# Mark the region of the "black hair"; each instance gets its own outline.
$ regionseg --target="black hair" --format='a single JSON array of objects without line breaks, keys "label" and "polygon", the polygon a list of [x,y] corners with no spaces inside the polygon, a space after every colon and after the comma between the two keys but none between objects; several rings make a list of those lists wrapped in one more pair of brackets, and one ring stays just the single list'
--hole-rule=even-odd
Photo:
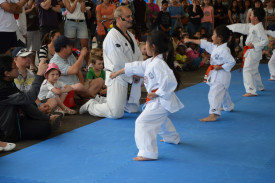
[{"label": "black hair", "polygon": [[260,22],[263,22],[265,19],[265,12],[264,8],[260,7],[261,8],[254,8],[253,11],[255,17],[257,17]]},{"label": "black hair", "polygon": [[180,40],[181,38],[181,31],[180,30],[176,28],[177,29],[174,29],[172,33],[172,37],[175,37]]},{"label": "black hair", "polygon": [[55,34],[59,32],[60,31],[55,30],[51,30],[50,32],[45,34],[43,38],[43,44],[41,45],[45,45],[50,44],[51,40],[51,37],[52,39],[55,35]]},{"label": "black hair", "polygon": [[221,25],[217,27],[216,26],[215,31],[217,35],[217,37],[221,38],[221,42],[224,43],[228,42],[227,43],[227,46],[230,48],[231,54],[234,58],[235,56],[235,48],[234,50],[235,42],[235,37],[232,31],[225,25]]},{"label": "black hair", "polygon": [[[231,1],[228,7],[229,8],[227,9],[232,11],[233,7],[233,2],[236,1],[237,2],[237,0],[231,0]],[[237,3],[236,9],[236,10],[239,15],[240,11],[240,10],[238,5]]]},{"label": "black hair", "polygon": [[13,58],[11,56],[5,55],[0,55],[0,79],[3,80],[5,76],[5,72],[8,71],[9,73],[12,69]]},{"label": "black hair", "polygon": [[168,1],[167,0],[163,0],[162,3],[162,5],[166,3],[168,4]]},{"label": "black hair", "polygon": [[147,40],[150,46],[155,45],[155,53],[159,54],[163,54],[164,61],[165,61],[171,70],[173,70],[173,72],[175,76],[178,83],[177,89],[178,87],[180,82],[180,78],[178,73],[176,71],[174,65],[174,48],[172,42],[168,36],[168,35],[161,31],[157,30],[153,30],[147,37]]},{"label": "black hair", "polygon": [[263,6],[263,2],[260,0],[254,0],[253,4],[252,5],[252,9],[256,8],[255,7],[255,5],[257,2],[260,3],[260,7],[262,8]]}]

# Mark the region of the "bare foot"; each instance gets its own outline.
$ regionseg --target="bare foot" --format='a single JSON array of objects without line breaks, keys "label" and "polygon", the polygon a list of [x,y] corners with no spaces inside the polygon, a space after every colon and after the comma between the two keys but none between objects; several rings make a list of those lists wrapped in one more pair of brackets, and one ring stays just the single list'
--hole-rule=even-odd
[{"label": "bare foot", "polygon": [[163,138],[162,140],[161,138],[160,142],[164,142]]},{"label": "bare foot", "polygon": [[207,117],[199,120],[202,122],[211,122],[216,121],[216,115],[215,114],[211,114]]},{"label": "bare foot", "polygon": [[247,93],[242,96],[247,97],[257,96],[257,95],[249,93]]},{"label": "bare foot", "polygon": [[145,161],[156,160],[154,159],[147,158],[140,156],[136,156],[138,157],[134,157],[133,160],[138,161]]},{"label": "bare foot", "polygon": [[224,111],[224,108],[220,108],[220,111]]},{"label": "bare foot", "polygon": [[270,81],[275,81],[275,79],[267,79]]}]

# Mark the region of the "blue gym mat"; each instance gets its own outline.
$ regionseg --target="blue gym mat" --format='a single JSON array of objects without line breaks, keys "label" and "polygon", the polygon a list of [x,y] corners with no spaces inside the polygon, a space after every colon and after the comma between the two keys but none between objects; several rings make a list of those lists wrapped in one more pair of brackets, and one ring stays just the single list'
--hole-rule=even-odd
[{"label": "blue gym mat", "polygon": [[245,92],[242,80],[242,72],[233,71],[230,93],[236,109],[232,112],[222,112],[222,116],[216,122],[202,123],[199,119],[208,116],[209,106],[207,96],[209,88],[206,84],[201,83],[177,92],[178,96],[186,106],[182,110],[169,116],[181,136],[181,142],[178,146],[159,142],[159,161],[136,162],[131,159],[137,154],[134,138],[134,125],[137,114],[125,114],[125,118],[116,120],[108,119],[103,119],[99,121],[53,138],[0,158],[0,183],[142,183],[261,183],[275,183],[275,115],[274,111],[275,97],[275,82],[267,81],[269,75],[267,65],[263,64],[259,67],[266,91],[259,92],[259,96],[247,98],[242,96]]}]

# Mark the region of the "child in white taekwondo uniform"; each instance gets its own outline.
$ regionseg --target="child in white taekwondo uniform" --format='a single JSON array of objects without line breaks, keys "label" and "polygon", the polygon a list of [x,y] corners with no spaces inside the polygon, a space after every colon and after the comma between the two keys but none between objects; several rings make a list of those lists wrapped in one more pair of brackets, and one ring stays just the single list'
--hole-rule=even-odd
[{"label": "child in white taekwondo uniform", "polygon": [[[231,74],[230,72],[236,63],[232,55],[234,55],[234,39],[231,37],[232,33],[226,26],[222,25],[217,27],[216,27],[213,33],[212,37],[213,43],[207,41],[202,39],[200,40],[196,40],[185,38],[184,41],[185,43],[190,42],[198,44],[209,53],[211,54],[210,61],[210,65],[207,72],[208,77],[207,78],[207,83],[210,87],[208,95],[209,104],[210,104],[209,116],[200,120],[204,122],[211,121],[216,121],[216,116],[221,116],[221,105],[223,105],[223,110],[228,111],[233,111],[234,105],[230,97],[228,90],[229,86],[230,86]],[[227,41],[230,39],[230,42]],[[227,46],[230,45],[230,48]]]},{"label": "child in white taekwondo uniform", "polygon": [[[106,72],[106,78],[105,83],[107,87],[107,96],[103,103],[100,98],[91,99],[80,108],[79,113],[82,114],[88,111],[90,115],[102,117],[113,118],[119,118],[123,117],[125,111],[130,113],[138,111],[139,107],[139,101],[141,94],[141,89],[142,79],[136,81],[132,76],[130,77],[123,74],[118,77],[114,79],[109,78],[110,73],[124,68],[125,64],[128,63],[139,60],[142,61],[143,59],[141,52],[137,44],[133,34],[131,34],[128,30],[132,25],[133,20],[131,11],[128,7],[121,6],[115,10],[114,14],[116,21],[116,25],[110,30],[105,39],[103,43],[103,51],[104,65]],[[132,84],[131,88],[127,85]]]},{"label": "child in white taekwondo uniform", "polygon": [[239,33],[247,35],[247,38],[245,43],[247,47],[244,48],[244,50],[248,50],[244,54],[244,59],[243,76],[243,80],[246,92],[247,93],[242,96],[246,97],[255,96],[259,95],[255,92],[258,90],[262,91],[264,90],[264,86],[262,82],[260,74],[258,69],[260,61],[262,58],[262,50],[268,43],[268,39],[263,27],[262,22],[265,18],[265,10],[262,8],[255,8],[252,12],[250,18],[252,23],[240,24],[236,24],[228,25],[227,27],[234,32],[239,32]]},{"label": "child in white taekwondo uniform", "polygon": [[[136,75],[144,77],[144,84],[148,93],[146,106],[144,110],[137,119],[135,125],[135,138],[137,147],[139,150],[137,157],[133,159],[137,161],[153,160],[158,159],[157,134],[161,135],[163,138],[163,142],[178,144],[180,141],[180,137],[171,121],[168,117],[169,113],[174,113],[184,107],[173,91],[177,88],[177,81],[173,72],[173,59],[168,59],[172,57],[167,56],[169,39],[163,31],[152,31],[147,39],[146,46],[147,54],[152,57],[142,62],[125,63],[125,68],[111,74],[110,77],[114,78],[124,73],[128,76]],[[172,53],[173,49],[170,49],[170,54]]]},{"label": "child in white taekwondo uniform", "polygon": [[[269,73],[270,71],[270,76],[269,80],[271,81],[275,81],[275,50],[274,48],[273,53],[268,63]],[[266,33],[268,35],[275,38],[275,31],[267,30]]]}]

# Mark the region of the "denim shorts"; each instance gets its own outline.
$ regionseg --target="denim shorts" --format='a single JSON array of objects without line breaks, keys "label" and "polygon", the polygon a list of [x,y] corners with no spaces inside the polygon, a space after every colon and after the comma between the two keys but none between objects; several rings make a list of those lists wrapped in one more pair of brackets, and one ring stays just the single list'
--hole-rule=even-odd
[{"label": "denim shorts", "polygon": [[83,22],[77,22],[66,20],[64,27],[64,35],[68,38],[72,39],[76,38],[83,39],[88,39],[88,32],[86,23],[85,19]]}]

